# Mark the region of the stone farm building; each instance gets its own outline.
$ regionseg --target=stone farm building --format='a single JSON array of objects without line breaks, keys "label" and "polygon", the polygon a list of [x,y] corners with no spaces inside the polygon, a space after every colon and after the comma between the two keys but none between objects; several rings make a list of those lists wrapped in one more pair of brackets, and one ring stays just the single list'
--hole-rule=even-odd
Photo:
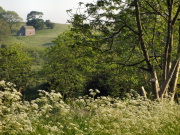
[{"label": "stone farm building", "polygon": [[22,26],[18,32],[17,35],[20,36],[28,36],[35,35],[35,28],[32,26]]}]

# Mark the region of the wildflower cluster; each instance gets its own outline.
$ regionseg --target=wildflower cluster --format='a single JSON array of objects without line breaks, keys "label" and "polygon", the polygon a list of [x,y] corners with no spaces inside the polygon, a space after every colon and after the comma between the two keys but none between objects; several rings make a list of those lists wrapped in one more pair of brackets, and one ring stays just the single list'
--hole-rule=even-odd
[{"label": "wildflower cluster", "polygon": [[1,87],[0,96],[0,134],[10,134],[14,135],[21,134],[27,135],[28,134],[33,134],[42,133],[46,134],[47,132],[50,134],[63,134],[63,132],[62,128],[65,128],[62,124],[58,122],[54,124],[53,121],[56,121],[56,117],[61,118],[61,121],[63,121],[65,116],[69,113],[70,109],[69,105],[65,104],[62,99],[62,97],[60,93],[55,93],[55,91],[51,91],[50,93],[43,90],[39,90],[40,94],[40,98],[35,99],[37,100],[33,100],[30,102],[26,101],[22,101],[21,94],[15,89],[15,85],[11,83],[5,83],[5,81],[0,81],[0,89]]},{"label": "wildflower cluster", "polygon": [[132,90],[133,91],[126,96],[130,98],[128,98],[121,100],[117,98],[105,97],[103,96],[95,98],[95,95],[101,91],[95,90],[90,89],[90,96],[85,96],[74,99],[68,99],[64,102],[60,93],[55,93],[55,91],[47,92],[43,90],[39,90],[40,94],[40,98],[35,99],[30,102],[24,101],[21,100],[21,94],[15,90],[15,85],[1,81],[0,86],[1,90],[3,88],[0,92],[0,134],[45,134],[58,134],[67,135],[71,134],[78,135],[89,135],[87,134],[96,135],[104,135],[139,134],[179,134],[180,124],[180,106],[167,100],[151,101],[140,96],[136,92]]}]

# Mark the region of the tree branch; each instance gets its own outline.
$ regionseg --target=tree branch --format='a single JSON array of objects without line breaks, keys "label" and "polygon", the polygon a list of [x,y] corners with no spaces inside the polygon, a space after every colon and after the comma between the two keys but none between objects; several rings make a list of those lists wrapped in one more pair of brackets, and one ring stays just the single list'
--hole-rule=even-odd
[{"label": "tree branch", "polygon": [[126,27],[137,35],[139,35],[139,33],[134,30],[129,26],[126,24],[125,25]]},{"label": "tree branch", "polygon": [[163,19],[167,22],[169,21],[157,10],[146,0],[146,2],[156,13],[162,17],[163,17]]},{"label": "tree branch", "polygon": [[[147,60],[145,59],[142,60],[136,63],[131,64],[119,63],[115,63],[117,64],[125,66],[130,66],[128,67],[133,66],[135,66],[144,62],[145,61]],[[150,58],[153,58],[155,56],[150,56]],[[156,57],[160,57],[162,56],[158,56]],[[148,70],[149,70],[149,69],[148,68]]]},{"label": "tree branch", "polygon": [[159,97],[162,97],[165,92],[168,85],[169,85],[170,81],[172,78],[172,77],[177,65],[178,65],[179,61],[179,59],[175,62],[174,62],[169,72],[168,73],[167,77],[162,86],[159,92]]},{"label": "tree branch", "polygon": [[144,39],[143,35],[143,31],[140,17],[140,12],[138,0],[134,0],[135,4],[136,15],[136,19],[139,32],[139,38],[141,42],[141,46],[145,60],[149,69],[151,70],[152,66],[150,62],[148,53],[146,45]]},{"label": "tree branch", "polygon": [[128,64],[120,63],[115,63],[117,64],[130,67],[131,66],[135,66],[144,62],[145,61],[147,60],[144,59],[136,63],[132,64]]},{"label": "tree branch", "polygon": [[110,48],[103,51],[103,52],[107,52],[107,51],[111,50],[112,46],[114,42],[114,36],[115,36],[121,32],[121,31],[125,26],[124,24],[118,31],[114,33],[109,37],[104,39],[104,40],[111,39],[111,43]]},{"label": "tree branch", "polygon": [[125,27],[126,27],[137,35],[139,35],[139,33],[134,30],[128,25],[127,24],[126,22],[121,21],[117,21],[114,23],[119,23],[119,22],[123,23]]},{"label": "tree branch", "polygon": [[174,17],[172,23],[172,25],[174,25],[180,12],[180,3],[179,6],[175,16]]},{"label": "tree branch", "polygon": [[134,46],[130,53],[131,53],[129,57],[125,62],[124,64],[126,64],[130,59],[132,55],[132,53],[135,49],[135,44]]}]

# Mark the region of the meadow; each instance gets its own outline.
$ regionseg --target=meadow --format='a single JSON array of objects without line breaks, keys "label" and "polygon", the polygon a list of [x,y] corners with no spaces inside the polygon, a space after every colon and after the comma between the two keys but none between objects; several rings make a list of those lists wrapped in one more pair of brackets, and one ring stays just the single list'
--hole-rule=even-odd
[{"label": "meadow", "polygon": [[58,35],[62,33],[66,30],[68,29],[69,25],[67,24],[57,24],[56,22],[54,29],[49,29],[45,28],[41,30],[37,30],[35,35],[31,36],[18,36],[15,34],[14,33],[11,37],[11,43],[18,43],[23,44],[21,45],[28,49],[39,51],[45,51],[43,50],[53,44],[52,41],[56,38],[57,38]]},{"label": "meadow", "polygon": [[23,98],[20,92],[17,92],[16,85],[9,82],[0,81],[0,87],[2,91],[0,91],[0,134],[3,135],[50,135],[132,135],[136,134],[143,135],[176,135],[180,134],[180,105],[171,102],[167,99],[152,101],[140,96],[133,90],[127,94],[127,98],[122,99],[107,97],[103,96],[95,98],[95,95],[101,92],[99,90],[95,89],[96,90],[90,89],[90,96],[85,96],[77,98],[72,99],[68,99],[65,101],[62,100],[62,95],[52,90],[51,92],[47,92],[43,90],[39,90],[39,98],[29,101],[22,100]]}]

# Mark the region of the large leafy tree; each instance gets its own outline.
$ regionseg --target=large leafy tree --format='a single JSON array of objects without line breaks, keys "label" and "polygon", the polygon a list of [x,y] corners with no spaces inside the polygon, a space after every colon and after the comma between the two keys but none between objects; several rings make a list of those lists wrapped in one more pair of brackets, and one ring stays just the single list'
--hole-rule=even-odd
[{"label": "large leafy tree", "polygon": [[27,16],[27,23],[25,24],[33,26],[35,29],[42,29],[44,26],[44,20],[42,19],[43,13],[41,12],[35,11],[31,11]]},{"label": "large leafy tree", "polygon": [[55,89],[56,91],[60,91],[63,95],[74,96],[80,93],[83,89],[83,85],[86,81],[85,71],[87,67],[83,69],[82,66],[86,66],[84,65],[79,66],[82,62],[82,59],[78,56],[82,54],[82,50],[77,48],[78,49],[76,49],[71,46],[75,39],[73,38],[71,33],[67,32],[66,33],[59,35],[55,41],[54,40],[55,46],[52,46],[47,50],[48,62],[44,68],[45,70],[47,79],[51,89]]},{"label": "large leafy tree", "polygon": [[[109,51],[119,52],[119,57],[123,58],[116,60],[111,57],[111,61],[117,64],[122,68],[127,67],[135,67],[139,69],[147,80],[148,80],[147,84],[150,84],[152,93],[154,98],[162,97],[167,94],[173,93],[171,96],[171,100],[174,100],[178,80],[179,66],[179,57],[180,49],[178,40],[178,29],[179,25],[178,21],[180,9],[180,4],[179,0],[166,0],[168,1],[160,0],[140,0],[142,1],[134,0],[98,0],[97,2],[85,4],[86,11],[83,13],[81,12],[73,14],[70,9],[68,12],[72,15],[72,18],[69,22],[73,25],[71,31],[78,32],[86,36],[85,38],[81,38],[81,46],[85,45],[90,46],[98,50],[102,53],[105,53]],[[80,2],[80,4],[79,10],[84,4]],[[129,77],[129,73],[127,73],[127,77]]]},{"label": "large leafy tree", "polygon": [[3,15],[3,19],[8,23],[9,27],[11,30],[12,33],[12,28],[13,26],[21,24],[22,20],[21,16],[20,18],[19,16],[16,12],[12,11],[8,11]]},{"label": "large leafy tree", "polygon": [[[44,66],[44,71],[51,89],[55,89],[56,91],[60,91],[63,95],[74,96],[80,94],[88,94],[88,90],[92,88],[101,90],[101,95],[105,95],[118,96],[123,95],[126,90],[132,88],[130,87],[136,88],[137,83],[136,79],[138,75],[133,73],[133,68],[126,69],[128,68],[119,69],[119,65],[113,62],[113,60],[119,60],[123,59],[117,55],[119,54],[113,51],[109,51],[106,53],[102,53],[94,47],[92,40],[97,40],[92,37],[88,37],[80,32],[76,31],[67,31],[62,34],[58,36],[54,42],[55,45],[47,49],[47,53],[48,63]],[[126,78],[127,75],[123,71],[130,73],[134,77]],[[82,44],[85,38],[90,41],[89,44]],[[118,51],[123,51],[122,49]]]}]

